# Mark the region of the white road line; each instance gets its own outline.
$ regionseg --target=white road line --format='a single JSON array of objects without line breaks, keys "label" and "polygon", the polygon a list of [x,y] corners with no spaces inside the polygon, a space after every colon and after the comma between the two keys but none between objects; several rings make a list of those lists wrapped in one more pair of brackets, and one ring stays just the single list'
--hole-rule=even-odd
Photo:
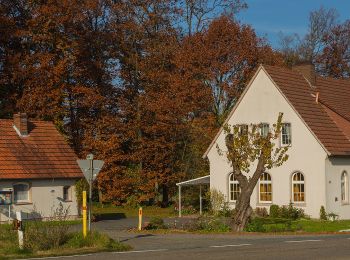
[{"label": "white road line", "polygon": [[233,245],[221,245],[209,246],[212,248],[218,248],[229,247],[233,247],[248,246],[252,244],[235,244]]},{"label": "white road line", "polygon": [[[27,258],[27,260],[33,260],[42,259],[40,260],[47,259],[53,259],[62,258],[66,258],[81,257],[95,255],[92,253],[90,254],[83,254],[77,255],[59,256],[44,257],[32,258]],[[101,252],[96,252],[99,253]]]},{"label": "white road line", "polygon": [[166,251],[169,249],[155,249],[151,250],[138,250],[130,251],[114,252],[111,253],[115,254],[122,254],[137,253],[152,252],[157,252]]},{"label": "white road line", "polygon": [[322,240],[294,240],[292,241],[285,241],[283,242],[290,243],[294,243],[309,242],[315,242],[324,241]]}]

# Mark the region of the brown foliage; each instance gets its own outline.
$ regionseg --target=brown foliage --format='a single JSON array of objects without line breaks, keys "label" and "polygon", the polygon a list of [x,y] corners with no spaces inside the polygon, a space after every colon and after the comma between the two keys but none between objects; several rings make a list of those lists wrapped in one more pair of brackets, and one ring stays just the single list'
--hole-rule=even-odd
[{"label": "brown foliage", "polygon": [[[170,0],[124,1],[94,0],[79,1],[75,0],[18,1],[0,0],[0,27],[0,56],[1,112],[9,116],[16,110],[26,111],[33,117],[54,121],[81,158],[92,151],[98,159],[106,160],[106,164],[98,180],[98,186],[103,194],[103,199],[117,204],[124,203],[132,196],[139,201],[158,200],[161,193],[164,206],[175,191],[175,183],[185,178],[197,177],[208,173],[208,164],[202,161],[201,157],[220,125],[239,96],[258,63],[278,64],[281,60],[264,41],[256,36],[253,29],[225,16],[213,20],[221,11],[207,13],[203,8],[205,20],[200,20],[202,30],[184,37],[178,29],[178,23],[182,18],[181,6]],[[221,12],[236,11],[245,6],[241,0],[218,1],[228,4]],[[206,4],[202,1],[190,1],[196,5]]]}]

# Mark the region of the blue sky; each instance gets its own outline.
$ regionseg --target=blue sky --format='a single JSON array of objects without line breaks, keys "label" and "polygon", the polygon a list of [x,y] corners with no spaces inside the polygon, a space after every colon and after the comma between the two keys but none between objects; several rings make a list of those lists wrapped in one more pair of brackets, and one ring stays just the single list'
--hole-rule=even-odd
[{"label": "blue sky", "polygon": [[350,18],[350,0],[247,0],[245,1],[248,5],[248,9],[243,11],[238,15],[238,19],[242,22],[253,26],[259,36],[265,36],[274,48],[278,48],[278,33],[281,32],[285,34],[296,33],[303,35],[307,32],[308,20],[309,12],[318,9],[322,6],[326,8],[336,8],[339,14],[339,20],[343,21]]}]

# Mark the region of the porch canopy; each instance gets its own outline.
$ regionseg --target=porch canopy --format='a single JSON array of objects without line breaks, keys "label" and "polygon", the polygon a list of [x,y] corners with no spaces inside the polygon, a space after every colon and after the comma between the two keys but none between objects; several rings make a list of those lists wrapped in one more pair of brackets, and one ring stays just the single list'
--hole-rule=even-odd
[{"label": "porch canopy", "polygon": [[179,217],[183,216],[182,215],[181,196],[181,188],[182,186],[186,186],[199,185],[200,189],[199,200],[200,198],[200,214],[202,214],[202,185],[206,185],[210,184],[210,175],[206,175],[208,176],[205,176],[197,178],[182,182],[175,184],[178,186],[179,192],[178,194],[179,198]]}]

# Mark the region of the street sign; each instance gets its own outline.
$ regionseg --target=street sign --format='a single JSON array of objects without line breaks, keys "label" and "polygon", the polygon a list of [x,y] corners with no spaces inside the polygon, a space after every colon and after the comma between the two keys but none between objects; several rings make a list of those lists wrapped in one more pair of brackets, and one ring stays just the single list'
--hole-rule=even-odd
[{"label": "street sign", "polygon": [[[102,168],[104,164],[104,161],[100,160],[77,160],[77,162],[89,184],[91,180],[94,181]],[[91,163],[92,165],[93,170],[92,173],[92,179],[91,176]]]},{"label": "street sign", "polygon": [[88,217],[89,231],[91,231],[91,218],[92,188],[93,182],[97,177],[104,164],[104,161],[100,160],[94,160],[94,158],[93,154],[88,154],[86,158],[86,160],[77,160],[77,162],[83,173],[89,185],[89,198]]}]

